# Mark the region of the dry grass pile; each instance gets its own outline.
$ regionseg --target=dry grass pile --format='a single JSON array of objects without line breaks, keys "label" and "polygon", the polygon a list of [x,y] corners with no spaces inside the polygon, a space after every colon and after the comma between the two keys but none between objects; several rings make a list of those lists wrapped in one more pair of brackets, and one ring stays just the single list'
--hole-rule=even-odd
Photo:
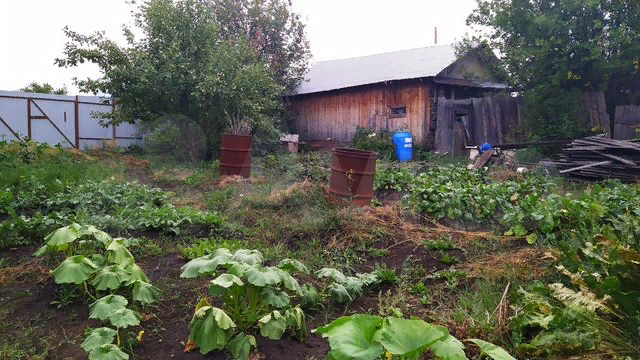
[{"label": "dry grass pile", "polygon": [[[441,224],[436,221],[426,217],[417,218],[408,213],[397,204],[389,204],[381,207],[345,208],[340,211],[342,222],[342,230],[331,239],[329,246],[344,248],[354,243],[369,242],[382,237],[390,239],[391,247],[401,243],[411,242],[420,247],[424,240],[441,237],[444,233],[450,235],[458,247],[463,247],[478,239],[488,239],[497,238],[492,232],[469,231],[457,230]],[[506,242],[515,239],[515,237],[499,236],[499,241]],[[430,224],[425,227],[424,222]]]},{"label": "dry grass pile", "polygon": [[121,157],[124,162],[125,162],[128,167],[140,170],[146,170],[150,169],[151,163],[149,160],[143,159],[130,155],[125,155]]},{"label": "dry grass pile", "polygon": [[173,170],[163,170],[153,171],[153,180],[156,182],[183,182],[190,176],[195,174],[197,172],[194,170],[189,170],[185,169],[181,170],[177,170],[171,169]]},{"label": "dry grass pile", "polygon": [[43,265],[41,259],[31,259],[31,260],[24,262],[19,265],[0,269],[0,286],[5,286],[20,282],[28,281],[31,282],[40,283],[46,281],[51,276],[48,268]]},{"label": "dry grass pile", "polygon": [[495,182],[514,181],[520,181],[518,182],[524,181],[524,177],[522,174],[504,167],[497,167],[491,169],[488,178]]},{"label": "dry grass pile", "polygon": [[254,177],[246,178],[239,175],[225,175],[220,177],[219,181],[217,182],[216,187],[221,188],[225,188],[232,185],[249,184],[263,183],[266,179],[262,177],[257,177],[259,178]]},{"label": "dry grass pile", "polygon": [[329,247],[344,248],[348,247],[355,243],[369,242],[384,238],[390,239],[391,245],[409,241],[420,243],[425,236],[425,231],[422,226],[409,219],[400,207],[396,205],[387,205],[381,207],[347,208],[340,210],[339,215],[342,220],[341,231],[334,235],[329,243]]},{"label": "dry grass pile", "polygon": [[272,190],[270,194],[267,198],[268,203],[273,206],[279,205],[287,203],[290,199],[304,195],[308,194],[314,191],[314,184],[307,180],[302,181],[294,183],[285,189],[279,190]]},{"label": "dry grass pile", "polygon": [[533,247],[525,247],[520,249],[498,253],[488,254],[473,260],[464,264],[462,268],[467,271],[474,277],[480,277],[488,279],[496,279],[505,277],[518,279],[526,281],[536,279],[543,278],[548,275],[550,260],[541,250]]}]

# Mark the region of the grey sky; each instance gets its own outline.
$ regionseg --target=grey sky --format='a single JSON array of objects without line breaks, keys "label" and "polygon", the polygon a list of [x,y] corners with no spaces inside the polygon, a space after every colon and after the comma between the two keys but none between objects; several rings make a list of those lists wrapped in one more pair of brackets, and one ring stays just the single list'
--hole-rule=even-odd
[{"label": "grey sky", "polygon": [[[308,36],[315,61],[350,57],[432,45],[434,41],[433,27],[438,26],[438,44],[446,44],[460,38],[466,31],[465,20],[476,4],[476,0],[293,0],[295,10],[306,18]],[[130,6],[121,0],[0,0],[0,90],[16,90],[32,81],[48,82],[56,87],[66,85],[73,95],[77,92],[71,81],[74,76],[82,78],[98,76],[97,67],[86,65],[73,69],[61,69],[53,65],[53,60],[62,53],[65,41],[62,29],[66,25],[82,34],[104,29],[110,38],[121,39],[120,25],[130,22]]]}]

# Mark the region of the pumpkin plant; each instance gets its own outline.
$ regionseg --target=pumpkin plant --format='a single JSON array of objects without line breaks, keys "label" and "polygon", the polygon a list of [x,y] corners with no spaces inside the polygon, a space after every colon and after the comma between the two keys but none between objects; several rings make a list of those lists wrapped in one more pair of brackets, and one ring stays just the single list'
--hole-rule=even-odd
[{"label": "pumpkin plant", "polygon": [[[56,230],[45,238],[46,244],[33,254],[39,256],[49,253],[63,253],[67,256],[52,273],[57,284],[74,284],[81,286],[87,296],[94,301],[90,306],[90,318],[97,319],[110,324],[113,328],[103,327],[92,330],[81,345],[89,354],[89,360],[100,359],[126,359],[130,357],[120,349],[128,344],[126,328],[140,324],[140,314],[134,310],[127,308],[130,303],[137,302],[143,305],[153,303],[159,292],[149,281],[143,271],[135,262],[133,256],[127,248],[127,240],[119,238],[115,238],[91,225],[80,225],[75,223]],[[89,257],[77,253],[93,252]],[[129,295],[131,302],[124,295]]]},{"label": "pumpkin plant", "polygon": [[[307,335],[305,315],[300,306],[292,307],[291,296],[302,296],[302,288],[292,274],[297,272],[309,275],[309,271],[301,262],[291,259],[284,259],[275,266],[263,266],[264,258],[260,251],[242,249],[232,253],[227,248],[219,248],[213,253],[190,261],[182,267],[181,278],[193,278],[199,276],[216,276],[211,282],[208,293],[214,297],[220,297],[224,305],[223,309],[215,307],[205,298],[197,306],[189,327],[189,342],[200,347],[200,353],[205,354],[211,351],[227,349],[237,359],[247,360],[252,347],[256,347],[256,339],[248,333],[258,327],[261,335],[273,340],[279,340],[287,330],[297,339],[303,341]],[[225,271],[218,274],[219,268]]]},{"label": "pumpkin plant", "polygon": [[[385,356],[386,359],[418,359],[426,350],[431,350],[437,359],[448,360],[467,360],[464,350],[464,344],[450,334],[446,328],[433,325],[418,319],[407,319],[392,317],[384,317],[357,314],[359,315],[344,316],[323,327],[312,330],[329,339],[331,350],[327,356],[328,360],[374,360]],[[478,339],[468,339],[478,346],[483,354],[495,360],[516,360],[499,346]]]}]

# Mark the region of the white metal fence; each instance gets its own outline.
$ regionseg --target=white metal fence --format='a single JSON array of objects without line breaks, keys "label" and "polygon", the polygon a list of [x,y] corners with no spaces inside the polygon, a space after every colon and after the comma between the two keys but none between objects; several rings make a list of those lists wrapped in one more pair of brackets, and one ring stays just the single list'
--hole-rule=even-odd
[{"label": "white metal fence", "polygon": [[82,149],[89,147],[101,146],[105,140],[115,140],[118,146],[126,147],[135,144],[141,144],[142,140],[135,125],[127,124],[107,128],[100,126],[99,121],[92,116],[92,112],[109,112],[113,111],[113,105],[99,96],[73,96],[18,92],[0,91],[0,138],[16,139],[20,136],[26,136],[31,139],[54,145],[60,144],[64,147],[71,147]]}]

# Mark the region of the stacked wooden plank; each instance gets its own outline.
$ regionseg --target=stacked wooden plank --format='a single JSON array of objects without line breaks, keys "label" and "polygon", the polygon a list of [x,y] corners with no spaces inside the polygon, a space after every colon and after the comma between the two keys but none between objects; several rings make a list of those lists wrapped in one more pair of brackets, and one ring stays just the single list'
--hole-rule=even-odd
[{"label": "stacked wooden plank", "polygon": [[558,161],[550,161],[545,163],[556,167],[560,174],[576,179],[589,180],[619,179],[626,182],[636,182],[640,180],[640,142],[617,140],[595,136],[575,140],[569,144],[562,150]]}]

